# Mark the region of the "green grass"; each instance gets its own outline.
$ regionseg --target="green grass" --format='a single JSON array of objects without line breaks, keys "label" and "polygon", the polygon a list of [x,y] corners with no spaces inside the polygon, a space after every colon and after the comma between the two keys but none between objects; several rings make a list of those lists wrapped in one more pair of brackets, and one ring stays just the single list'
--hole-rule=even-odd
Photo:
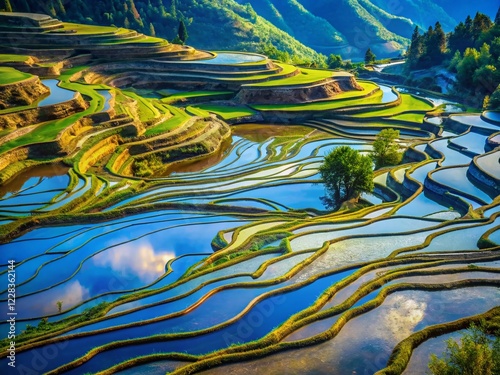
[{"label": "green grass", "polygon": [[[268,79],[271,77],[274,77],[274,79],[285,79],[284,75],[285,76],[291,74],[297,70],[295,66],[287,64],[275,64],[282,68],[282,71],[278,73],[270,75],[268,71],[262,74],[254,74],[250,73],[246,76],[235,78],[224,78],[220,80],[235,81],[242,81],[243,84],[246,81],[254,81]],[[249,83],[249,85],[255,85],[256,84]]]},{"label": "green grass", "polygon": [[425,116],[424,114],[420,114],[406,113],[408,114],[404,114],[391,117],[392,119],[405,121],[417,123],[421,124],[422,123]]},{"label": "green grass", "polygon": [[10,67],[0,67],[0,85],[10,84],[13,83],[25,80],[31,77],[32,77],[32,75],[28,73],[24,73]]},{"label": "green grass", "polygon": [[0,62],[24,62],[30,57],[27,55],[7,54],[0,54]]},{"label": "green grass", "polygon": [[[150,36],[146,36],[143,38],[138,40],[127,42],[130,43],[155,43],[168,44],[168,42],[164,39]],[[125,43],[127,43],[126,41]]]},{"label": "green grass", "polygon": [[186,109],[189,113],[195,116],[197,116],[205,118],[210,116],[210,113],[207,111],[203,109],[194,107],[192,106],[188,106]]},{"label": "green grass", "polygon": [[159,135],[172,130],[182,125],[191,118],[187,113],[177,108],[170,106],[165,105],[166,108],[171,112],[173,116],[167,120],[159,124],[154,126],[147,129],[144,135],[148,137]]},{"label": "green grass", "polygon": [[216,105],[200,105],[192,108],[197,108],[205,111],[214,113],[219,116],[226,120],[240,117],[249,116],[256,114],[256,112],[249,108],[245,107],[239,107]]},{"label": "green grass", "polygon": [[338,94],[335,96],[335,100],[343,99],[347,99],[363,97],[367,95],[372,92],[378,88],[378,85],[372,82],[368,81],[357,81],[358,85],[360,85],[363,89],[362,91],[354,90],[350,91],[346,91]]},{"label": "green grass", "polygon": [[138,109],[139,115],[140,120],[144,122],[160,116],[158,109],[154,107],[150,100],[139,95],[134,92],[126,90],[121,90],[124,95],[137,101],[138,105]]},{"label": "green grass", "polygon": [[[261,111],[269,111],[278,110],[295,112],[296,111],[319,111],[337,109],[344,107],[371,104],[380,104],[383,96],[383,92],[380,91],[366,98],[360,98],[356,99],[356,96],[340,98],[346,100],[335,99],[303,104],[277,104],[253,105],[252,108]],[[361,91],[355,91],[362,96]],[[366,94],[370,91],[364,93]],[[354,95],[353,91],[352,95]]]},{"label": "green grass", "polygon": [[401,94],[402,98],[401,104],[395,107],[379,110],[372,111],[365,113],[355,115],[354,117],[364,118],[373,117],[386,117],[396,115],[406,111],[431,111],[434,107],[426,101],[422,99],[414,97],[409,94]]},{"label": "green grass", "polygon": [[68,81],[70,77],[76,73],[88,68],[88,66],[76,66],[69,69],[63,71],[59,77],[60,80],[63,81]]},{"label": "green grass", "polygon": [[169,103],[173,101],[184,99],[198,98],[205,97],[209,98],[219,96],[233,94],[233,91],[188,91],[184,92],[181,92],[170,95],[160,100],[164,103]]},{"label": "green grass", "polygon": [[[63,30],[67,31],[72,30],[76,31],[75,35],[76,34],[94,34],[119,33],[123,33],[128,32],[128,30],[115,27],[90,25],[71,23],[63,23]],[[70,35],[72,34],[67,34]]]},{"label": "green grass", "polygon": [[[302,85],[311,84],[329,78],[337,74],[326,70],[319,70],[300,68],[300,74],[291,77],[285,78],[279,80],[275,80],[252,84],[249,84],[249,86],[256,87],[268,87],[283,86]],[[295,69],[286,69],[292,72],[296,69],[292,66]],[[282,66],[286,66],[286,64],[279,64]]]}]

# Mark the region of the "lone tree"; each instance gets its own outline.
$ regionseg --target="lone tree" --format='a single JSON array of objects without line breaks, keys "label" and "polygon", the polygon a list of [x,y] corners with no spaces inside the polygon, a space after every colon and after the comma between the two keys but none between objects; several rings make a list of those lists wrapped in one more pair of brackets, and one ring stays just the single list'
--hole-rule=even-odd
[{"label": "lone tree", "polygon": [[61,313],[62,309],[63,301],[57,301],[56,303],[58,310],[59,313]]},{"label": "lone tree", "polygon": [[365,62],[366,64],[370,64],[376,61],[376,55],[372,52],[370,48],[367,49],[365,56]]},{"label": "lone tree", "polygon": [[373,150],[371,154],[372,160],[374,161],[376,168],[380,168],[386,166],[399,164],[402,159],[402,153],[400,152],[400,148],[396,140],[398,139],[400,134],[398,130],[392,129],[383,129],[377,136],[375,141],[373,145]]},{"label": "lone tree", "polygon": [[470,329],[461,336],[460,344],[451,339],[447,341],[447,348],[442,358],[432,355],[428,366],[431,374],[436,375],[453,375],[457,374],[466,375],[491,375],[500,374],[500,336],[497,335],[495,339],[490,338],[482,327],[471,325]]},{"label": "lone tree", "polygon": [[188,37],[187,29],[185,24],[183,20],[180,20],[179,24],[178,33],[178,37],[182,43],[183,44],[187,41]]},{"label": "lone tree", "polygon": [[366,192],[370,192],[374,189],[372,162],[370,157],[361,154],[348,146],[341,146],[331,151],[325,158],[323,163],[319,169],[322,179],[326,189],[326,196],[322,198],[324,204],[329,208],[338,209],[342,203],[354,198],[358,198],[361,193]]}]

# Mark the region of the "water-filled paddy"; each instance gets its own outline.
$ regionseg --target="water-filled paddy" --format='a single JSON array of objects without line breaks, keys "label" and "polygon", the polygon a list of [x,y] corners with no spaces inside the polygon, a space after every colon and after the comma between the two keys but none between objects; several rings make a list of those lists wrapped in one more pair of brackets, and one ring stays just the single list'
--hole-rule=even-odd
[{"label": "water-filled paddy", "polygon": [[479,203],[491,203],[493,198],[497,195],[493,192],[488,192],[478,186],[471,180],[467,176],[468,167],[457,167],[453,168],[441,169],[433,173],[431,178],[436,181],[446,186],[452,187],[456,190],[458,190],[457,194],[465,193],[467,194]]},{"label": "water-filled paddy", "polygon": [[452,142],[460,147],[479,155],[485,152],[485,146],[487,137],[488,136],[472,132],[468,132],[467,134],[454,138]]},{"label": "water-filled paddy", "polygon": [[240,64],[245,63],[256,62],[264,60],[265,58],[264,56],[255,54],[237,53],[223,52],[219,52],[214,58],[210,59],[202,60],[198,61],[198,63],[211,64],[219,64],[223,65],[228,64]]},{"label": "water-filled paddy", "polygon": [[71,100],[75,96],[76,92],[63,88],[58,85],[60,81],[55,79],[46,79],[41,82],[50,89],[50,93],[48,97],[42,100],[38,104],[38,106],[44,106],[57,104]]},{"label": "water-filled paddy", "polygon": [[500,123],[500,112],[496,111],[485,111],[482,115],[484,118],[488,120],[496,123]]},{"label": "water-filled paddy", "polygon": [[[358,373],[373,373],[383,368],[396,344],[412,333],[430,325],[448,321],[486,311],[496,304],[487,298],[497,298],[498,290],[488,287],[481,287],[438,292],[410,291],[402,291],[389,295],[381,306],[349,321],[332,340],[317,345],[296,350],[286,351],[257,360],[244,362],[237,365],[224,366],[224,372],[233,375],[246,373],[250,371],[254,373],[279,373],[280,369],[286,368],[288,374],[319,373],[328,373],[334,368],[341,374],[351,375],[354,371]],[[328,328],[327,323],[335,323],[335,317],[327,321],[324,328]],[[221,369],[202,372],[212,375]]]},{"label": "water-filled paddy", "polygon": [[[50,369],[74,360],[97,346],[128,339],[139,339],[159,334],[179,335],[149,343],[132,342],[120,348],[109,349],[68,373],[94,373],[125,360],[155,352],[179,352],[202,354],[259,339],[314,302],[327,289],[353,275],[365,264],[393,258],[402,262],[406,257],[431,252],[447,253],[450,257],[462,251],[478,251],[478,241],[487,230],[498,226],[498,222],[454,220],[460,215],[425,189],[408,202],[394,201],[379,207],[384,202],[378,195],[366,194],[362,197],[377,207],[366,204],[359,212],[326,212],[320,198],[325,193],[318,172],[323,155],[332,148],[346,144],[367,154],[371,147],[369,140],[334,138],[312,128],[249,126],[236,127],[231,142],[207,164],[187,165],[161,177],[154,187],[113,203],[106,211],[111,215],[114,208],[136,207],[135,213],[100,222],[69,223],[65,225],[37,227],[2,247],[0,272],[6,273],[8,260],[16,256],[18,284],[19,329],[37,325],[45,315],[50,323],[79,314],[104,302],[110,303],[140,291],[150,292],[115,304],[101,314],[105,319],[93,319],[77,327],[71,326],[58,336],[81,335],[68,341],[68,348],[48,365]],[[311,348],[275,355],[257,362],[225,367],[224,372],[259,371],[264,363],[267,372],[286,362],[291,373],[339,368],[360,373],[382,368],[396,343],[413,332],[434,323],[485,311],[498,296],[485,291],[493,288],[476,288],[464,298],[452,291],[406,291],[394,293],[380,306],[350,321],[332,341]],[[56,210],[84,196],[92,187],[90,175],[78,176],[67,193],[62,193],[71,181],[69,169],[62,169],[53,176],[28,174],[6,187],[0,200],[0,210],[27,204],[21,211],[29,215],[30,206],[50,203],[44,210]],[[435,171],[432,176],[475,199],[491,203],[494,197],[466,179],[467,166]],[[380,267],[352,280],[324,305],[323,311],[345,301],[365,283],[406,264]],[[458,274],[399,278],[391,282],[442,283],[478,278],[495,279],[497,274],[471,271]],[[423,185],[428,174],[440,166],[435,161],[419,165],[411,172],[416,163],[393,169],[396,179],[402,183],[408,175]],[[141,205],[159,203],[203,203],[216,209],[210,212],[169,210],[140,212]],[[448,147],[448,139],[439,139],[430,145],[444,154],[444,166],[468,165],[473,158]],[[340,314],[308,325],[285,338],[285,342],[311,337],[331,328]],[[460,136],[449,133],[457,145],[482,154],[486,136],[470,133]],[[187,363],[163,360],[123,372],[164,371],[183,366]],[[213,251],[212,243],[226,253],[213,264],[206,260]],[[354,303],[354,309],[375,298],[380,293],[378,289]],[[385,186],[390,168],[374,179],[376,183]],[[382,87],[385,100],[392,101],[397,96],[387,87]],[[19,352],[18,361],[29,360],[34,351]],[[103,195],[116,183],[114,179],[99,189]],[[434,307],[440,300],[447,312],[436,313]],[[346,127],[346,131],[368,133],[361,123],[359,129]],[[381,326],[363,336],[361,327]],[[108,91],[102,91],[107,110],[111,97]],[[490,267],[495,263],[475,261],[476,265]],[[405,138],[422,135],[410,129]],[[459,177],[447,176],[448,170],[462,173]],[[424,153],[427,142],[414,147]],[[268,211],[246,213],[249,207]],[[284,288],[292,288],[277,296],[271,294]],[[450,305],[459,306],[456,312],[446,310]],[[0,331],[6,331],[7,323],[0,323]],[[5,302],[7,292],[3,289],[0,297]],[[494,213],[499,209],[491,208],[484,216]],[[62,301],[62,311],[58,312],[57,301]],[[253,242],[258,235],[267,241]],[[220,243],[218,232],[228,244]],[[194,274],[187,282],[181,277]],[[379,130],[368,129],[371,136]],[[490,237],[497,240],[497,230]]]},{"label": "water-filled paddy", "polygon": [[444,155],[444,159],[441,164],[443,166],[460,165],[465,164],[469,164],[472,158],[448,147],[448,139],[436,140],[438,141],[431,142],[429,147],[431,147],[439,152]]},{"label": "water-filled paddy", "polygon": [[30,168],[22,172],[11,179],[7,183],[0,185],[0,196],[4,202],[13,195],[35,193],[66,188],[69,181],[69,176],[67,175],[69,168],[60,164],[51,164],[49,165],[42,165]]},{"label": "water-filled paddy", "polygon": [[460,123],[481,129],[485,129],[493,131],[498,131],[500,130],[500,126],[498,124],[494,124],[483,120],[479,115],[462,115],[458,116],[450,116],[451,119]]},{"label": "water-filled paddy", "polygon": [[428,369],[428,364],[431,354],[434,354],[439,356],[447,349],[447,341],[451,339],[459,343],[461,337],[467,330],[460,330],[455,332],[428,339],[414,350],[407,367],[404,371],[402,375],[409,375],[419,373],[425,373]]},{"label": "water-filled paddy", "polygon": [[[338,280],[338,275],[322,278],[298,290],[267,298],[256,304],[254,308],[241,321],[237,321],[220,330],[210,333],[205,333],[193,338],[187,338],[171,341],[129,346],[119,349],[112,350],[103,355],[99,355],[79,368],[77,372],[95,372],[120,362],[126,359],[156,351],[168,352],[172,351],[194,353],[192,354],[205,353],[220,348],[226,347],[234,343],[250,341],[261,337],[286,318],[306,307],[313,302],[319,292],[332,283],[332,280]],[[94,345],[93,341],[98,338],[91,338],[71,340],[65,350],[49,366],[54,368],[83,354]],[[26,352],[19,355],[20,360],[30,357],[31,352]],[[242,330],[242,324],[254,326],[251,330]],[[286,303],[293,299],[294,303]],[[253,323],[258,319],[259,324]],[[300,298],[295,294],[300,293]]]},{"label": "water-filled paddy", "polygon": [[497,179],[500,179],[500,151],[496,151],[479,157],[477,161],[478,166],[491,176]]}]

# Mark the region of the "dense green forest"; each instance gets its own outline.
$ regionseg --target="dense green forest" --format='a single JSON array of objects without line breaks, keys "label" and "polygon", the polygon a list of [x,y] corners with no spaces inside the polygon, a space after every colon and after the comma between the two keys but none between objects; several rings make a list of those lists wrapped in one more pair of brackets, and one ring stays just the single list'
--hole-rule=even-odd
[{"label": "dense green forest", "polygon": [[443,64],[452,72],[456,74],[455,91],[466,99],[472,104],[495,108],[500,107],[500,40],[500,8],[493,22],[488,16],[478,12],[474,18],[468,16],[464,22],[460,22],[453,31],[446,35],[438,21],[434,27],[429,27],[427,31],[421,34],[418,27],[415,28],[407,55],[406,67],[408,71],[420,69],[426,69]]}]

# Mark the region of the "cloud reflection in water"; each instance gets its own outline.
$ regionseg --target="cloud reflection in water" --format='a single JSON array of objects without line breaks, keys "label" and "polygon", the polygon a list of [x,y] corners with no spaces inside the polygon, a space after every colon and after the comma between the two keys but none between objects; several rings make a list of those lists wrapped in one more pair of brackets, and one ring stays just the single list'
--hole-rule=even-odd
[{"label": "cloud reflection in water", "polygon": [[146,241],[138,242],[130,242],[105,251],[98,254],[93,257],[93,262],[96,266],[105,267],[110,267],[115,272],[124,277],[137,277],[142,281],[148,283],[152,282],[162,275],[165,271],[165,266],[168,261],[176,256],[174,252],[166,250],[162,251],[156,251],[150,243]]}]

